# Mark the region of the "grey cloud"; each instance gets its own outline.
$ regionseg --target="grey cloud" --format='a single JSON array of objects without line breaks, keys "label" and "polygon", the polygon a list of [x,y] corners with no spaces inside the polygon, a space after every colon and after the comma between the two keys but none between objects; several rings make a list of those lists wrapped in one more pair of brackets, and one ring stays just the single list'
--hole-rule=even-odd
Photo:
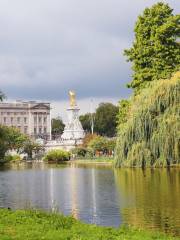
[{"label": "grey cloud", "polygon": [[[123,49],[129,47],[133,38],[133,28],[137,15],[141,13],[144,8],[158,1],[152,0],[125,1],[119,0],[93,0],[89,1],[79,0],[33,0],[29,1],[19,0],[0,0],[0,88],[11,98],[38,99],[47,99],[56,101],[65,99],[69,89],[75,89],[81,99],[89,97],[119,98],[128,96],[130,92],[125,86],[130,80],[131,71],[130,66],[123,56]],[[176,1],[168,0],[172,7],[177,7]]]}]

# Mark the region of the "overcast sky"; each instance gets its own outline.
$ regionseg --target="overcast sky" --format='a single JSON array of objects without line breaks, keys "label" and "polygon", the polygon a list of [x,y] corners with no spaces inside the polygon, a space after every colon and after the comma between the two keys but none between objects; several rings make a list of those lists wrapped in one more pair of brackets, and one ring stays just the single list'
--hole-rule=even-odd
[{"label": "overcast sky", "polygon": [[[90,110],[90,100],[93,99],[94,107],[100,102],[105,101],[110,101],[115,103],[122,98],[128,97],[131,91],[126,88],[126,83],[130,81],[131,75],[130,65],[123,55],[123,49],[130,47],[133,40],[133,31],[135,20],[145,7],[149,6],[159,1],[151,0],[47,0],[0,0],[0,88],[7,96],[9,100],[19,99],[30,100],[40,100],[52,102],[53,110],[53,115],[65,116],[65,108],[68,104],[68,89],[76,90],[78,102],[83,113]],[[179,0],[168,0],[167,2],[178,12],[178,8]]]}]

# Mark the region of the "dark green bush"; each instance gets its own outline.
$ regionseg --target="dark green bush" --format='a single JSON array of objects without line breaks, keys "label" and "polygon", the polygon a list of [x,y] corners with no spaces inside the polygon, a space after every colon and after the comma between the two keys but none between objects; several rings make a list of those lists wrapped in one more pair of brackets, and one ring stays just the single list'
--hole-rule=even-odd
[{"label": "dark green bush", "polygon": [[4,159],[6,163],[7,162],[10,162],[21,161],[22,159],[20,155],[18,154],[14,154],[16,155],[6,155]]},{"label": "dark green bush", "polygon": [[87,148],[81,147],[77,147],[73,149],[72,148],[71,153],[77,157],[85,157],[87,152]]},{"label": "dark green bush", "polygon": [[52,150],[47,153],[44,158],[45,161],[52,162],[57,162],[68,161],[70,158],[70,153],[64,150],[58,149],[56,150]]}]

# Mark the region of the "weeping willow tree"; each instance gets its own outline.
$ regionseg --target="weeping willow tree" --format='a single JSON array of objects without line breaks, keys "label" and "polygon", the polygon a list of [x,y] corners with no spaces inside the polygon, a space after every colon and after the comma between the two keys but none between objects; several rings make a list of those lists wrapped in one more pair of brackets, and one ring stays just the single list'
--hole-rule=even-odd
[{"label": "weeping willow tree", "polygon": [[136,166],[140,167],[149,166],[167,166],[180,163],[180,72],[177,72],[171,79],[155,81],[151,82],[149,87],[142,90],[141,94],[132,97],[128,105],[128,110],[126,111],[127,117],[122,122],[121,115],[118,129],[118,135],[115,154],[115,163],[117,167],[126,166]]}]

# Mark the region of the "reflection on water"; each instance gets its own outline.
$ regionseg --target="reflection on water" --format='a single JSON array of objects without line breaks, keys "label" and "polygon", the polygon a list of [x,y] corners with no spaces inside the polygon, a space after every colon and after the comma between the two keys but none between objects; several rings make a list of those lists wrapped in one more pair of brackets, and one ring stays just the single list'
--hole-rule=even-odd
[{"label": "reflection on water", "polygon": [[125,204],[121,206],[121,213],[123,218],[123,222],[134,226],[161,230],[165,232],[170,232],[180,236],[180,169],[148,169],[144,171],[140,169],[121,169],[119,170],[115,170],[115,178],[118,189],[122,199]]},{"label": "reflection on water", "polygon": [[10,170],[5,170],[0,172],[0,206],[18,208],[23,208],[29,206],[29,202],[33,207],[47,209],[58,208],[60,212],[69,215],[73,215],[76,219],[81,219],[89,223],[111,226],[120,226],[120,214],[117,190],[115,185],[114,176],[114,172],[108,168],[90,168],[74,167],[74,165],[68,166],[57,167],[40,164],[27,165],[27,167],[22,165]]},{"label": "reflection on water", "polygon": [[36,164],[23,164],[6,169],[0,169],[0,207],[25,208],[30,205],[37,208],[50,209],[54,208],[65,214],[70,214],[77,218],[89,223],[111,226],[118,226],[123,223],[145,228],[156,229],[180,235],[180,169],[158,169],[142,171],[141,169],[114,169],[110,167],[106,167],[74,165],[52,166],[40,163]]}]

